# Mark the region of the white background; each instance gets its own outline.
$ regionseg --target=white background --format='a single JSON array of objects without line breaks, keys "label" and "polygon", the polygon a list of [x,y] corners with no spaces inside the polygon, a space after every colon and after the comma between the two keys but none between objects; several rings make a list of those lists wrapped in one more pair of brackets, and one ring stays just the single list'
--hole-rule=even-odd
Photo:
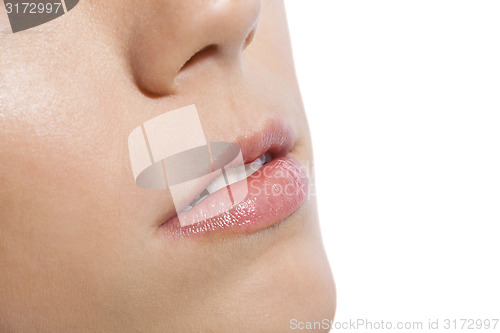
[{"label": "white background", "polygon": [[428,318],[500,318],[500,83],[500,1],[425,0],[411,1],[348,0],[344,1],[315,0],[309,1],[287,0],[286,4],[297,71],[314,143],[317,189],[323,237],[338,288],[337,321],[362,318],[378,321],[421,320],[426,322]]}]

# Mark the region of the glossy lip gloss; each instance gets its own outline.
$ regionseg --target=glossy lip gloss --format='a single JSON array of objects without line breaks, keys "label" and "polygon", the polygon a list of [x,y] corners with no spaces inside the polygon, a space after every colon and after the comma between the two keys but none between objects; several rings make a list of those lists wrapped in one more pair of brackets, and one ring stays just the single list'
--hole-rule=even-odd
[{"label": "glossy lip gloss", "polygon": [[[166,231],[175,235],[189,235],[217,231],[222,231],[236,233],[253,233],[279,222],[290,215],[301,206],[307,195],[308,179],[301,167],[295,160],[289,157],[285,157],[274,160],[265,165],[249,177],[232,186],[248,186],[248,194],[245,200],[216,216],[195,224],[184,227],[180,225],[179,218],[176,216],[163,224]],[[221,190],[219,190],[192,209],[193,218],[197,218],[211,208]]]},{"label": "glossy lip gloss", "polygon": [[[292,131],[281,122],[272,122],[265,130],[245,140],[241,140],[239,144],[245,157],[245,162],[251,162],[264,153],[270,153],[275,158],[247,178],[231,185],[232,190],[248,187],[248,194],[244,200],[214,216],[211,210],[216,209],[221,195],[225,193],[225,188],[214,193],[191,209],[184,218],[196,220],[201,222],[185,226],[187,222],[181,224],[177,215],[163,222],[161,227],[168,235],[179,236],[201,235],[214,232],[221,233],[250,234],[269,227],[283,220],[299,208],[307,197],[308,185],[308,177],[299,163],[288,153],[294,144],[294,136]],[[213,216],[208,219],[203,216]]]}]

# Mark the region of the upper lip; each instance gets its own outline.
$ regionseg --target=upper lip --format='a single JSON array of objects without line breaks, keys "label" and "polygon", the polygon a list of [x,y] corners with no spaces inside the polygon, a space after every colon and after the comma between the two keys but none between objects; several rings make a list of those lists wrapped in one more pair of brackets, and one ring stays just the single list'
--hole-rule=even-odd
[{"label": "upper lip", "polygon": [[235,143],[238,144],[242,152],[245,165],[253,161],[263,154],[267,152],[271,153],[274,158],[280,157],[286,155],[293,147],[295,143],[295,134],[291,127],[286,122],[275,120],[271,120],[266,123],[263,129],[243,138],[238,138]]},{"label": "upper lip", "polygon": [[[265,153],[270,153],[273,159],[285,156],[293,147],[295,143],[295,134],[292,128],[286,123],[280,120],[272,119],[267,122],[262,128],[246,136],[237,138],[235,143],[240,147],[245,164],[252,162]],[[217,176],[214,172],[210,177],[207,177],[194,188],[190,192],[185,198],[186,206],[200,194]],[[175,212],[167,220],[176,216]]]}]

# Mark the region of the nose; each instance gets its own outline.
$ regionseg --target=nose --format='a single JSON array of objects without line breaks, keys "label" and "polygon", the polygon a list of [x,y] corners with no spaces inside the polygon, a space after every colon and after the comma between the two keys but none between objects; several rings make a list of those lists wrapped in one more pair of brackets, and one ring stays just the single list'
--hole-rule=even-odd
[{"label": "nose", "polygon": [[218,66],[229,66],[238,60],[246,46],[250,43],[258,23],[261,9],[261,0],[202,0],[190,1],[168,0],[136,1],[138,7],[135,16],[139,18],[133,25],[129,48],[131,66],[136,84],[143,90],[153,95],[162,96],[175,92],[175,79],[180,72],[188,69],[193,63],[214,62]]}]

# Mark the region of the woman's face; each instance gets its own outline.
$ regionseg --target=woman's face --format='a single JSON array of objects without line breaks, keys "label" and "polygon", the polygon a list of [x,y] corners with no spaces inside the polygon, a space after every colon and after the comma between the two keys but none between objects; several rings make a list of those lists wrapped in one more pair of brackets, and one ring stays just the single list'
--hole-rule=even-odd
[{"label": "woman's face", "polygon": [[[217,1],[199,0],[97,1],[81,0],[77,7],[58,19],[13,35],[2,3],[0,13],[0,332],[23,331],[52,332],[60,331],[229,332],[281,332],[290,329],[290,320],[315,321],[332,318],[335,307],[334,287],[319,231],[313,190],[311,142],[295,76],[283,4],[280,0]],[[298,198],[298,193],[273,198],[273,193],[247,203],[261,206],[271,199],[270,213],[248,217],[244,211],[238,223],[206,228],[191,226],[188,233],[174,222],[176,213],[170,190],[145,189],[134,184],[127,138],[133,129],[159,115],[195,103],[208,142],[230,142],[240,144],[246,164],[268,150],[274,159],[288,156],[305,169],[310,181],[300,180],[309,193]]]}]

